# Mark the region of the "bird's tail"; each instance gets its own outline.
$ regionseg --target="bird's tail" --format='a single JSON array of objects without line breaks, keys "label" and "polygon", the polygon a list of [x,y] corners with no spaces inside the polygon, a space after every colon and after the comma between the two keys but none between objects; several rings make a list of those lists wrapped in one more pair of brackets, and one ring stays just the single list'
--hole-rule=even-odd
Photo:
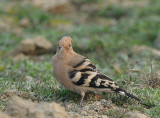
[{"label": "bird's tail", "polygon": [[115,91],[120,94],[123,95],[127,96],[138,101],[142,101],[140,99],[133,95],[120,88],[117,88]]}]

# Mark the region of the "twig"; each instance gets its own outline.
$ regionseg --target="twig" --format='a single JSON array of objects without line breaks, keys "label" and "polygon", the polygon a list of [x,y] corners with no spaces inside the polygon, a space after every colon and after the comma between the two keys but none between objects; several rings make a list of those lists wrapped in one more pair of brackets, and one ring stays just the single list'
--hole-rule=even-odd
[{"label": "twig", "polygon": [[151,66],[151,77],[152,83],[154,80],[152,67],[152,63]]}]

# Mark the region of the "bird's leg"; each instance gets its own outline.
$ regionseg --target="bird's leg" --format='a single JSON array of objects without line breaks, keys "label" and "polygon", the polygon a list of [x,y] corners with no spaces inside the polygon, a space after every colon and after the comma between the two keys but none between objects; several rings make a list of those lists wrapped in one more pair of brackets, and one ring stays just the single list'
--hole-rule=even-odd
[{"label": "bird's leg", "polygon": [[81,94],[80,106],[82,106],[82,104],[85,94],[83,91]]},{"label": "bird's leg", "polygon": [[81,96],[80,105],[81,107],[82,105],[82,101],[83,103],[84,96]]}]

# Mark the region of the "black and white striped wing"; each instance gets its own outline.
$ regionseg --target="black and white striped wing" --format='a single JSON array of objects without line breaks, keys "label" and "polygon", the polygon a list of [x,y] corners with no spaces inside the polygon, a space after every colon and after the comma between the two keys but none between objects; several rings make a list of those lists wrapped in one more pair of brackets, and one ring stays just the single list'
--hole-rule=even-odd
[{"label": "black and white striped wing", "polygon": [[80,86],[88,87],[99,88],[109,88],[113,90],[117,88],[118,87],[113,81],[113,80],[104,74],[100,72],[90,60],[86,58],[82,58],[84,59],[78,63],[73,67],[75,69],[69,72],[69,77],[70,79],[75,85]]},{"label": "black and white striped wing", "polygon": [[125,95],[131,98],[135,99],[139,101],[141,101],[140,99],[133,95],[127,92],[123,89],[116,85],[113,80],[104,74],[99,71],[89,59],[85,58],[84,58],[73,67],[74,69],[71,71],[70,71],[68,75],[70,79],[75,85],[85,87],[89,87],[102,89],[106,89],[111,91],[112,93],[113,91],[118,93],[122,95]]}]

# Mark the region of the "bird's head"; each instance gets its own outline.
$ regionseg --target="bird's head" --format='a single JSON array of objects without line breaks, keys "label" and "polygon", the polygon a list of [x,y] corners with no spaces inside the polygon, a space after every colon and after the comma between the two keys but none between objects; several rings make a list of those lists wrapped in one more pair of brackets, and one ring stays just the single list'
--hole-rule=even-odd
[{"label": "bird's head", "polygon": [[65,36],[59,41],[58,45],[57,54],[60,55],[68,52],[72,52],[73,51],[72,46],[72,41],[73,41],[71,37],[69,36]]}]

